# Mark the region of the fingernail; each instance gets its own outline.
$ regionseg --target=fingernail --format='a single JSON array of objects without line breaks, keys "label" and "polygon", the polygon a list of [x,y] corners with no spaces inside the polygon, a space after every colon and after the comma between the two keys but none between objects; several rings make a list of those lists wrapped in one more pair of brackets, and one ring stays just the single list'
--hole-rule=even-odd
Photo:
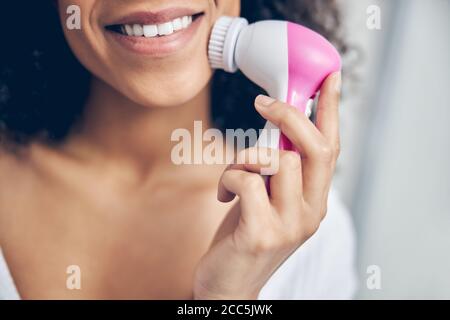
[{"label": "fingernail", "polygon": [[262,95],[260,95],[256,98],[255,103],[256,105],[260,107],[267,107],[274,103],[275,101],[276,100],[268,96]]},{"label": "fingernail", "polygon": [[335,90],[339,93],[341,92],[342,88],[342,73],[340,72],[336,72],[334,76],[335,86]]}]

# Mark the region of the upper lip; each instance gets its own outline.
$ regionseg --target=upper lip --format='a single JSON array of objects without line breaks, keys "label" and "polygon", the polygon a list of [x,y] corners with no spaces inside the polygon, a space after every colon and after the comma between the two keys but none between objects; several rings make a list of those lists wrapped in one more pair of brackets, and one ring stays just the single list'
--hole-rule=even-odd
[{"label": "upper lip", "polygon": [[107,25],[137,24],[148,25],[160,24],[171,21],[177,18],[180,18],[184,16],[189,16],[199,14],[204,11],[200,11],[188,8],[171,8],[155,12],[149,11],[145,11],[137,12],[130,14],[108,24]]}]

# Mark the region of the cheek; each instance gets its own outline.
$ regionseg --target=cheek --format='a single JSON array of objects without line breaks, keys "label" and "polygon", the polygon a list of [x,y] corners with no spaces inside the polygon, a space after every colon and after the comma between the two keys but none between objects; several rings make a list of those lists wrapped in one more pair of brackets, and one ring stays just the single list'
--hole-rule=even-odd
[{"label": "cheek", "polygon": [[[99,54],[101,51],[101,46],[99,46],[99,30],[96,30],[97,26],[90,21],[95,8],[95,1],[69,0],[58,0],[58,8],[60,17],[61,25],[63,29],[66,40],[78,60],[90,71],[95,71],[96,67],[100,65],[99,62],[100,59]],[[70,30],[67,26],[67,24],[74,23],[75,19],[79,19],[81,29],[74,28]],[[80,8],[78,12],[73,11],[67,12],[68,8],[73,6]]]},{"label": "cheek", "polygon": [[213,1],[217,8],[217,11],[221,14],[219,15],[238,16],[240,15],[241,4],[241,0],[215,0]]}]

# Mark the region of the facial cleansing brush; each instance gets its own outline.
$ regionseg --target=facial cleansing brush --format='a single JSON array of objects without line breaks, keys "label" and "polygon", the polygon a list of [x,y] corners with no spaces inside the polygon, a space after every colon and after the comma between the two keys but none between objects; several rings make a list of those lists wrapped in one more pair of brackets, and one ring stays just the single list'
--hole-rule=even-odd
[{"label": "facial cleansing brush", "polygon": [[[221,69],[233,73],[239,69],[252,81],[264,89],[271,97],[294,106],[303,112],[307,114],[308,105],[316,95],[327,76],[341,69],[341,59],[337,50],[322,36],[307,28],[290,22],[269,20],[259,22],[249,25],[247,19],[236,17],[220,17],[213,29],[209,45],[209,58],[212,68]],[[289,150],[295,150],[289,140],[282,135],[272,123],[268,122],[258,142],[258,146],[276,149]]]}]

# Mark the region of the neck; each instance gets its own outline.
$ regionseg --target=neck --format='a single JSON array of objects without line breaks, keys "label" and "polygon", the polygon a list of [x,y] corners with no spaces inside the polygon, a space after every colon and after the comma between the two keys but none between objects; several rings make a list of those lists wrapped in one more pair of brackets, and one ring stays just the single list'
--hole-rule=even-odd
[{"label": "neck", "polygon": [[94,79],[91,86],[91,92],[86,104],[85,114],[80,131],[69,140],[67,146],[73,151],[90,157],[97,156],[103,161],[118,162],[122,166],[127,163],[140,171],[148,171],[149,167],[156,165],[172,166],[170,155],[173,145],[171,138],[172,132],[176,129],[182,128],[194,132],[194,121],[202,121],[204,130],[211,126],[210,115],[210,87],[206,88],[190,101],[182,105],[164,108],[147,106],[142,106],[133,102],[100,80]]}]

